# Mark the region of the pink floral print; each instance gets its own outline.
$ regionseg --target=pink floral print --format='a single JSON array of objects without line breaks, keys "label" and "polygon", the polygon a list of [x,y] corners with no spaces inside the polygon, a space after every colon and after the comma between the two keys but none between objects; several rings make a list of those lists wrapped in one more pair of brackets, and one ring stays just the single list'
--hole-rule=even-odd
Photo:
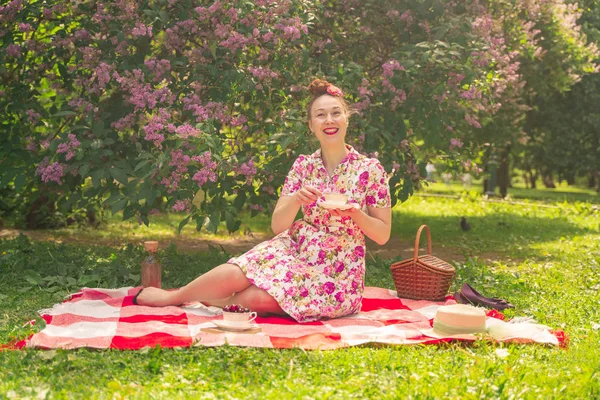
[{"label": "pink floral print", "polygon": [[[365,271],[365,239],[363,233],[350,217],[335,217],[315,202],[302,207],[303,218],[294,222],[290,228],[270,240],[263,242],[239,257],[231,258],[228,262],[239,266],[253,284],[267,291],[278,303],[285,312],[299,322],[309,322],[324,318],[334,318],[358,312],[361,305]],[[391,206],[390,194],[387,175],[378,160],[362,155],[348,145],[349,152],[345,159],[336,167],[333,176],[329,176],[323,164],[320,150],[308,156],[302,155],[295,161],[287,177],[281,192],[281,196],[290,196],[305,185],[313,186],[323,192],[347,193],[350,203],[358,204],[363,211],[368,212],[366,207],[386,208]]]}]

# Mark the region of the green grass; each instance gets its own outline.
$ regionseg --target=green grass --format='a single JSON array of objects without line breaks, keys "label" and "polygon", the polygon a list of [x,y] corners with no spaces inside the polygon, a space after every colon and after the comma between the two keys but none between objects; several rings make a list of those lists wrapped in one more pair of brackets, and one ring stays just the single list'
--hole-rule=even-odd
[{"label": "green grass", "polygon": [[[459,199],[415,196],[394,210],[393,235],[412,241],[418,225],[425,223],[431,227],[435,250],[444,246],[458,249],[467,257],[456,264],[458,274],[453,289],[467,281],[485,294],[505,298],[517,306],[506,313],[509,317],[528,315],[552,327],[565,329],[572,340],[567,350],[536,345],[498,345],[484,342],[438,346],[368,346],[332,351],[276,350],[227,347],[183,349],[149,349],[145,351],[41,351],[33,350],[0,352],[0,397],[103,398],[170,398],[174,397],[203,398],[467,398],[600,398],[600,332],[593,324],[600,324],[600,212],[593,206],[595,195],[578,193],[582,197],[567,203],[561,196],[552,198],[542,193],[532,191],[526,205],[485,201],[477,196],[464,196]],[[24,327],[23,322],[36,318],[36,311],[61,301],[64,295],[78,289],[81,284],[112,287],[137,284],[143,251],[137,246],[105,247],[36,242],[22,238],[0,241],[0,342],[26,337],[43,326],[39,320],[36,327]],[[180,252],[172,245],[159,253],[165,269],[165,286],[178,286],[227,259],[229,255],[217,250],[193,254]],[[367,258],[367,284],[393,288],[388,268],[390,260]],[[163,216],[165,222],[145,228],[149,237],[161,229],[172,235],[178,216]],[[112,222],[101,231],[110,231],[116,242],[127,243],[130,234],[119,237],[119,222]],[[473,227],[468,233],[461,231],[457,222],[464,215]],[[259,231],[268,227],[268,219],[248,220]],[[44,281],[39,287],[27,281],[38,279],[26,270],[35,270]],[[502,357],[495,352],[500,348],[508,349],[508,357]],[[89,229],[90,241],[98,237]],[[202,236],[186,230],[183,235]],[[492,253],[494,262],[484,261]]]},{"label": "green grass", "polygon": [[145,240],[155,240],[166,242],[181,237],[189,238],[226,239],[233,239],[242,238],[249,233],[257,233],[270,231],[270,220],[261,216],[252,219],[248,213],[241,216],[242,229],[229,235],[223,222],[215,234],[202,229],[199,233],[196,229],[196,225],[193,220],[182,229],[181,236],[177,234],[178,225],[187,215],[182,213],[163,213],[150,216],[150,223],[148,227],[134,218],[122,222],[122,214],[109,215],[98,227],[72,225],[67,227],[50,230],[39,230],[32,233],[37,237],[71,241],[76,238],[77,242],[102,244],[113,246],[117,246],[123,243],[140,243]]},{"label": "green grass", "polygon": [[[434,245],[441,243],[463,249],[468,256],[475,256],[483,252],[495,252],[505,257],[544,256],[547,252],[546,246],[569,237],[570,241],[598,230],[599,224],[599,210],[589,203],[557,203],[552,207],[535,202],[524,204],[515,204],[485,201],[481,198],[441,199],[436,197],[422,197],[416,196],[394,209],[393,235],[413,238],[419,224],[426,224],[431,228]],[[461,230],[459,224],[463,215],[473,229],[467,232]]]},{"label": "green grass", "polygon": [[[527,199],[552,203],[557,202],[573,202],[577,201],[582,202],[588,202],[600,204],[600,196],[595,190],[574,186],[567,185],[566,182],[561,183],[557,183],[557,188],[553,189],[546,188],[540,183],[540,188],[534,190],[526,188],[523,183],[515,182],[512,187],[508,189],[507,200]],[[455,181],[450,181],[450,185],[441,182],[429,183],[425,183],[421,191],[424,193],[433,193],[453,195],[469,193],[474,194],[482,192],[483,186],[481,179],[473,182],[470,188],[466,188],[463,184]],[[495,193],[499,193],[498,187]]]}]

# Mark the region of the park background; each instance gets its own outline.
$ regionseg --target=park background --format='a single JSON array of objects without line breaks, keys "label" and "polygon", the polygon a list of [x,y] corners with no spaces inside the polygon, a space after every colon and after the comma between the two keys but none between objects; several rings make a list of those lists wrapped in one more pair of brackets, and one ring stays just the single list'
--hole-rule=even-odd
[{"label": "park background", "polygon": [[[138,284],[143,239],[159,239],[166,286],[176,287],[270,235],[269,216],[292,160],[319,147],[306,128],[306,85],[315,77],[325,78],[342,88],[358,113],[351,118],[348,140],[359,152],[378,157],[389,174],[395,208],[391,244],[379,250],[372,243],[367,261],[367,284],[393,288],[388,264],[409,255],[417,227],[424,222],[432,228],[435,252],[458,268],[456,284],[468,281],[487,294],[506,298],[518,306],[509,316],[529,315],[571,335],[568,351],[534,346],[496,346],[481,342],[469,347],[361,348],[332,352],[274,351],[228,348],[136,352],[44,351],[1,352],[0,391],[9,397],[87,395],[108,398],[119,393],[133,397],[211,394],[217,397],[457,397],[598,397],[600,384],[599,323],[599,277],[600,104],[599,71],[600,5],[597,0],[383,1],[252,1],[214,2],[183,0],[135,1],[10,1],[0,5],[0,202],[1,342],[24,338],[44,324],[22,326],[42,309],[84,286],[114,287]],[[465,233],[458,224],[464,215],[472,227]],[[427,181],[427,164],[436,168]]]}]

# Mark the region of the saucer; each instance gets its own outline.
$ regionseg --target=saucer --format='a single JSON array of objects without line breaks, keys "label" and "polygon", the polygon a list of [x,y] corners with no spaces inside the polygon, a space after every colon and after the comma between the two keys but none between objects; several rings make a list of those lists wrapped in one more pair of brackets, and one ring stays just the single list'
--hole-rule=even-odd
[{"label": "saucer", "polygon": [[258,327],[257,325],[249,322],[245,323],[238,323],[229,321],[221,320],[213,320],[215,321],[210,321],[218,327],[224,330],[235,331],[244,331]]},{"label": "saucer", "polygon": [[316,203],[320,206],[326,209],[330,209],[347,210],[351,208],[355,208],[359,209],[358,204],[354,203],[347,203],[343,204],[341,203],[323,202],[324,201]]}]

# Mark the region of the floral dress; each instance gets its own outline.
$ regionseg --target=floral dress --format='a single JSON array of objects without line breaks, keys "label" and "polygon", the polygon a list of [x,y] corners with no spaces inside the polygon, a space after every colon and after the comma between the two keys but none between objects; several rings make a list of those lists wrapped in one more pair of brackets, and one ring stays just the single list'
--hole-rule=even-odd
[{"label": "floral dress", "polygon": [[[269,293],[286,313],[299,322],[310,322],[324,317],[333,318],[359,312],[361,305],[365,271],[365,239],[363,233],[350,217],[336,217],[316,202],[302,207],[303,218],[294,222],[289,229],[258,245],[239,257],[231,258],[228,262],[239,266],[253,284]],[[378,160],[361,155],[348,145],[349,153],[335,169],[333,176],[329,176],[323,164],[320,150],[308,156],[302,155],[295,161],[285,181],[281,195],[290,196],[307,184],[324,192],[335,192],[348,194],[348,203],[355,203],[367,213],[367,206],[379,208],[390,207],[390,195],[387,175]]]}]

